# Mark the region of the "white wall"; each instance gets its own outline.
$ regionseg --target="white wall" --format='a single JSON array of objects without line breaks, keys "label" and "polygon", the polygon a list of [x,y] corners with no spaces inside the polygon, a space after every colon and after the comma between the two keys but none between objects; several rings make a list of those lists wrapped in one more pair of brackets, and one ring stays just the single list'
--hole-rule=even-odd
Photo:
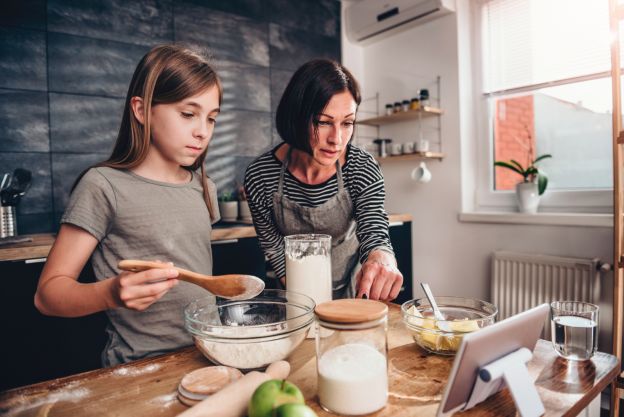
[{"label": "white wall", "polygon": [[[445,111],[442,117],[442,148],[446,156],[442,161],[426,162],[434,177],[428,185],[410,181],[409,173],[417,165],[416,161],[385,162],[382,167],[386,182],[387,198],[386,206],[389,212],[410,213],[413,217],[413,273],[415,297],[422,296],[418,282],[429,281],[435,294],[489,298],[490,254],[497,250],[514,250],[524,252],[588,258],[597,257],[609,262],[613,260],[612,245],[613,233],[611,228],[589,227],[506,225],[458,222],[458,215],[464,207],[474,201],[473,176],[476,162],[473,102],[470,81],[471,64],[468,37],[466,0],[458,0],[458,12],[424,24],[363,47],[353,45],[343,36],[343,63],[352,70],[361,83],[364,98],[379,92],[389,98],[408,98],[426,80],[441,76],[441,104]],[[610,351],[611,303],[611,273],[604,280],[601,325],[600,350]],[[404,140],[414,137],[414,126],[408,123],[381,129],[381,136],[398,138]]]}]

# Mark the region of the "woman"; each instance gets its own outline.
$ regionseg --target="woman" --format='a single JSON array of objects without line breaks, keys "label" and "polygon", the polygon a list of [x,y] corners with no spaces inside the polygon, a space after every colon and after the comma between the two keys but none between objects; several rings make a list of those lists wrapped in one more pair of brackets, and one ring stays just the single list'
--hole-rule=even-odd
[{"label": "woman", "polygon": [[398,295],[404,278],[396,267],[396,263],[388,232],[388,218],[384,206],[385,193],[383,179],[379,166],[371,155],[349,143],[352,138],[357,107],[361,100],[358,84],[349,71],[338,63],[330,60],[312,60],[298,69],[288,84],[277,109],[276,118],[277,130],[284,142],[258,158],[248,167],[245,177],[245,188],[260,243],[278,277],[284,284],[285,268],[283,236],[301,233],[319,233],[332,235],[332,267],[334,298],[361,297],[383,300],[393,300]]}]

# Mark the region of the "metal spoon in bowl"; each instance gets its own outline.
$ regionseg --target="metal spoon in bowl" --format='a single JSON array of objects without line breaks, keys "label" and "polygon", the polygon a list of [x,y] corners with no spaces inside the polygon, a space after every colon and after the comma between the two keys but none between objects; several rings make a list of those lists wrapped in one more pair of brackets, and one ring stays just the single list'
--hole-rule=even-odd
[{"label": "metal spoon in bowl", "polygon": [[260,278],[250,275],[232,274],[211,276],[197,273],[163,263],[139,260],[121,260],[118,265],[119,269],[134,272],[138,272],[156,268],[172,268],[177,270],[179,274],[177,279],[192,283],[201,287],[220,297],[235,300],[240,300],[252,298],[256,296],[263,291],[265,284]]},{"label": "metal spoon in bowl", "polygon": [[439,309],[432,293],[428,284],[421,282],[421,286],[432,308],[434,316],[436,320],[436,326],[441,330],[447,332],[451,332],[452,330],[450,326],[446,321],[446,318]]}]

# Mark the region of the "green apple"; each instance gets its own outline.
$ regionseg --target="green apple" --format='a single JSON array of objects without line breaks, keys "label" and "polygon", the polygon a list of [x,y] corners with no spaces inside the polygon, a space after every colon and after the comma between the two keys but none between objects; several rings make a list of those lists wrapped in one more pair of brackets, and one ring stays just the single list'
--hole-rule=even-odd
[{"label": "green apple", "polygon": [[283,404],[293,403],[300,404],[304,404],[304,398],[302,393],[297,386],[285,380],[279,380],[275,379],[264,382],[254,391],[248,407],[248,417],[273,417],[273,410]]},{"label": "green apple", "polygon": [[318,417],[317,415],[311,408],[304,404],[297,404],[292,403],[288,404],[284,404],[276,408],[274,415],[276,417]]}]

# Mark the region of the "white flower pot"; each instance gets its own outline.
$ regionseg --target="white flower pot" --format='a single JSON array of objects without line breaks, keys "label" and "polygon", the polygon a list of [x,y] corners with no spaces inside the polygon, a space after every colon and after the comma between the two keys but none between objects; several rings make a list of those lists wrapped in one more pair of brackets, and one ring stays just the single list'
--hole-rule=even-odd
[{"label": "white flower pot", "polygon": [[538,185],[535,183],[527,182],[523,182],[516,185],[516,194],[518,205],[519,211],[522,213],[529,213],[533,214],[537,212],[540,196],[538,192]]},{"label": "white flower pot", "polygon": [[219,209],[221,216],[221,221],[236,221],[238,216],[238,201],[219,201]]},{"label": "white flower pot", "polygon": [[240,220],[247,222],[251,222],[252,220],[250,209],[248,203],[248,201],[239,201],[238,212],[238,213]]}]

